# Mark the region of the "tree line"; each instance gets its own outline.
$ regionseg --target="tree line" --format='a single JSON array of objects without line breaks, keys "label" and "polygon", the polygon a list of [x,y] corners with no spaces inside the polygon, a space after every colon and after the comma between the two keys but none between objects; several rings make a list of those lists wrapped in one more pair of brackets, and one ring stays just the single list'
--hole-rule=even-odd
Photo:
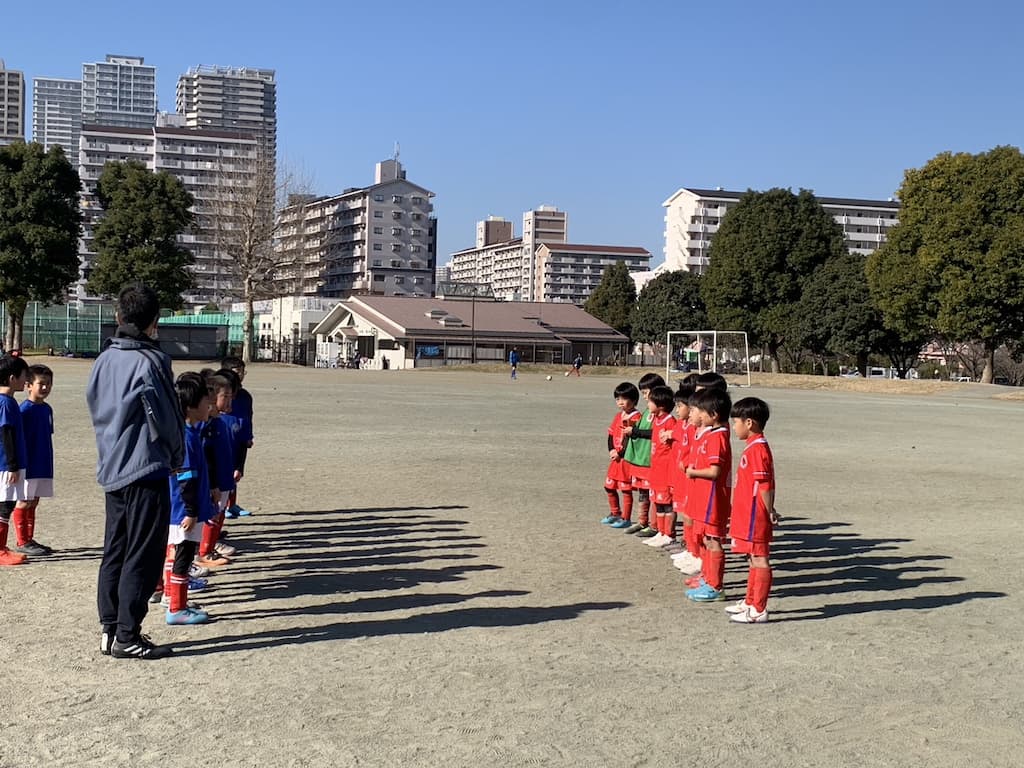
[{"label": "tree line", "polygon": [[847,360],[863,372],[872,358],[884,359],[903,376],[915,365],[922,349],[929,341],[947,348],[970,345],[983,351],[982,382],[992,382],[996,350],[1020,360],[1024,348],[1024,157],[1016,147],[1000,147],[978,154],[942,153],[919,169],[907,170],[899,191],[900,221],[889,230],[887,242],[868,257],[847,252],[842,229],[809,190],[748,191],[724,217],[710,247],[710,263],[705,275],[675,271],[655,277],[637,296],[625,264],[610,266],[584,308],[636,342],[663,343],[669,330],[703,329],[743,330],[771,361],[772,370],[799,370],[831,360]]}]

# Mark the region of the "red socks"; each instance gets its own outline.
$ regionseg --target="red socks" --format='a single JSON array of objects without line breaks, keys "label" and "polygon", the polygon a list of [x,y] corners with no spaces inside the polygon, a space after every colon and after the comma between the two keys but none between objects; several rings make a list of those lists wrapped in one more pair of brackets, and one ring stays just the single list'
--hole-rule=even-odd
[{"label": "red socks", "polygon": [[199,553],[201,557],[210,557],[214,552],[214,547],[218,540],[220,530],[214,519],[201,524],[203,525],[202,536],[199,549]]},{"label": "red socks", "polygon": [[641,497],[639,505],[640,509],[640,523],[645,526],[649,526],[650,522],[650,509],[651,505],[649,495],[647,498]]},{"label": "red socks", "polygon": [[621,511],[619,505],[619,500],[618,493],[615,489],[606,489],[610,510],[610,514],[614,516],[621,517]]},{"label": "red socks", "polygon": [[767,602],[772,583],[772,571],[770,567],[766,568],[752,568],[748,577],[748,589],[747,602],[751,604],[759,612],[766,610]]},{"label": "red socks", "polygon": [[11,517],[11,525],[13,525],[17,545],[20,546],[27,544],[31,537],[28,531],[27,517],[28,509],[18,506],[13,511]]},{"label": "red socks", "polygon": [[30,541],[34,540],[34,532],[37,507],[33,506],[26,510],[26,526],[27,540]]},{"label": "red socks", "polygon": [[631,520],[633,504],[633,496],[631,491],[622,491],[622,516],[624,520],[629,521]]},{"label": "red socks", "polygon": [[725,554],[723,550],[716,550],[706,549],[703,559],[703,572],[705,581],[713,588],[720,591],[723,587],[724,581]]},{"label": "red socks", "polygon": [[7,549],[7,545],[9,525],[7,521],[0,520],[0,551]]}]

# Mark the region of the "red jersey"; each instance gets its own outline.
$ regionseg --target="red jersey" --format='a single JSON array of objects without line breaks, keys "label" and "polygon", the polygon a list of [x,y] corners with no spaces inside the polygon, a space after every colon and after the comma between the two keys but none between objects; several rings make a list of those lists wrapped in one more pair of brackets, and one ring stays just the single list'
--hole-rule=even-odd
[{"label": "red jersey", "polygon": [[768,510],[761,496],[762,492],[775,489],[774,465],[772,451],[763,435],[750,435],[740,459],[732,498],[730,532],[732,538],[756,542],[769,542],[772,537],[772,525]]},{"label": "red jersey", "polygon": [[673,489],[682,492],[685,497],[684,489],[688,487],[689,481],[684,471],[690,462],[690,454],[695,435],[695,426],[686,421],[677,420],[673,432],[673,453],[671,461],[670,478],[670,484]]},{"label": "red jersey", "polygon": [[661,491],[667,491],[670,486],[670,475],[672,462],[673,446],[672,442],[663,443],[660,435],[665,434],[672,435],[676,422],[674,417],[670,413],[652,418],[650,481],[652,490]]},{"label": "red jersey", "polygon": [[723,536],[730,511],[731,459],[730,433],[727,426],[709,428],[701,436],[697,438],[691,451],[690,466],[701,471],[718,465],[721,469],[718,478],[714,480],[695,478],[690,479],[688,502],[689,515],[693,520],[704,523],[708,527],[710,535]]},{"label": "red jersey", "polygon": [[629,412],[617,411],[608,429],[608,434],[612,440],[612,447],[621,455],[624,449],[624,444],[622,431],[624,422],[634,425],[640,421],[641,415],[639,411],[635,410]]}]

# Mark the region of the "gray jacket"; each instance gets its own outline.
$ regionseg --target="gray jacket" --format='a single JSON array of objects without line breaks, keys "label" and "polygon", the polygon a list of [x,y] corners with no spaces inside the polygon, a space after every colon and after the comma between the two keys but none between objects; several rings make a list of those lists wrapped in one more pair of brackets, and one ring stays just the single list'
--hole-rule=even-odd
[{"label": "gray jacket", "polygon": [[144,335],[131,336],[119,328],[118,335],[109,340],[93,366],[85,394],[96,436],[98,454],[97,479],[105,492],[115,491],[153,474],[180,468],[184,462],[184,424],[173,381],[170,358]]}]

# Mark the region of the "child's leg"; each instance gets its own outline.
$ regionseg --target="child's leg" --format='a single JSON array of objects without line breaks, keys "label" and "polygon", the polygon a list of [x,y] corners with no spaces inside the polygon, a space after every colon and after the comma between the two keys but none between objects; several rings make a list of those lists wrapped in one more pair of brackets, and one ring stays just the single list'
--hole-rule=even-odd
[{"label": "child's leg", "polygon": [[172,575],[174,561],[176,550],[176,545],[168,543],[165,554],[165,560],[161,583],[157,584],[156,592],[163,592],[170,598],[171,593]]},{"label": "child's leg", "polygon": [[633,505],[633,495],[631,490],[622,490],[622,518],[627,521],[631,521]]},{"label": "child's leg", "polygon": [[170,576],[170,584],[165,586],[169,599],[169,611],[174,612],[185,610],[188,605],[187,593],[189,580],[188,571],[196,553],[197,546],[196,542],[185,540],[174,547],[173,559]]},{"label": "child's leg", "polygon": [[0,565],[15,565],[20,564],[25,561],[25,556],[19,553],[10,551],[7,546],[8,534],[11,519],[15,509],[16,503],[13,501],[4,501],[0,503]]},{"label": "child's leg", "polygon": [[27,502],[27,518],[26,522],[28,539],[30,541],[34,541],[34,536],[37,510],[40,499],[37,497]]},{"label": "child's leg", "polygon": [[20,547],[25,545],[31,540],[31,536],[29,532],[29,501],[22,500],[17,502],[11,516],[10,523],[14,530],[16,545]]},{"label": "child's leg", "polygon": [[649,490],[640,487],[639,492],[639,522],[645,526],[650,526],[650,494]]},{"label": "child's leg", "polygon": [[611,516],[621,517],[622,515],[619,503],[619,498],[617,490],[613,488],[604,487],[607,494],[610,511]]},{"label": "child's leg", "polygon": [[725,555],[720,538],[711,536],[704,536],[705,551],[703,573],[705,581],[716,590],[721,591],[724,583],[724,573]]},{"label": "child's leg", "polygon": [[750,575],[748,583],[752,588],[748,597],[748,601],[759,613],[765,611],[772,583],[772,573],[768,556],[751,556],[751,562]]}]

